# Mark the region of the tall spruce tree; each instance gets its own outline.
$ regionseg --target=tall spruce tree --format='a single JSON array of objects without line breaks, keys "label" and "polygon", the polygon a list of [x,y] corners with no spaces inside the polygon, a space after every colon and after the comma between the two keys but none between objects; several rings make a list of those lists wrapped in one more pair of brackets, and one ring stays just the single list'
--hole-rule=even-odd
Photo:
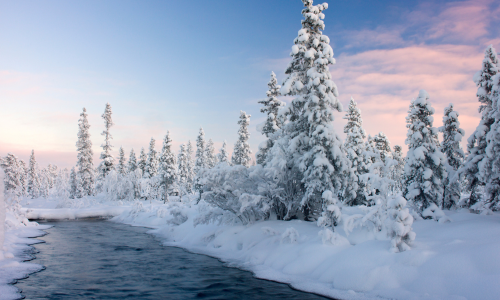
[{"label": "tall spruce tree", "polygon": [[434,111],[429,100],[429,95],[425,90],[421,90],[417,98],[411,103],[407,122],[408,129],[406,143],[409,149],[405,159],[405,185],[404,198],[414,201],[413,202],[420,213],[432,204],[436,204],[440,208],[443,194],[443,181],[446,176],[447,161],[445,156],[439,149],[437,142],[437,136],[438,132],[437,128],[433,127],[433,117]]},{"label": "tall spruce tree", "polygon": [[41,182],[39,176],[39,170],[36,169],[38,165],[35,156],[34,151],[33,149],[30,158],[28,171],[27,176],[27,192],[29,196],[33,199],[39,197],[40,195]]},{"label": "tall spruce tree", "polygon": [[492,109],[489,115],[490,119],[494,120],[486,137],[487,146],[485,150],[485,155],[484,164],[481,164],[479,168],[480,175],[485,184],[486,197],[484,201],[484,208],[495,211],[500,211],[500,159],[499,155],[500,151],[500,72],[492,78],[493,83],[492,92]]},{"label": "tall spruce tree", "polygon": [[124,175],[127,173],[127,168],[126,163],[125,152],[123,148],[124,147],[120,147],[119,152],[119,160],[117,170],[119,174]]},{"label": "tall spruce tree", "polygon": [[259,146],[259,150],[256,155],[258,165],[259,164],[264,165],[267,157],[267,153],[272,147],[274,143],[273,140],[274,140],[273,136],[275,132],[279,130],[283,126],[282,122],[283,120],[278,117],[278,112],[281,107],[284,106],[284,102],[280,101],[277,97],[281,95],[280,90],[281,86],[277,84],[276,75],[271,71],[271,78],[268,84],[268,91],[266,92],[267,98],[258,102],[262,104],[263,106],[260,111],[267,114],[266,120],[262,127],[261,132],[268,138]]},{"label": "tall spruce tree", "polygon": [[461,188],[458,176],[455,176],[458,169],[462,166],[465,156],[464,152],[460,144],[465,133],[464,130],[459,127],[460,123],[458,120],[459,113],[453,110],[453,104],[449,104],[445,109],[443,119],[443,126],[439,128],[439,131],[443,133],[443,141],[441,145],[441,151],[446,155],[448,163],[447,176],[444,181],[444,185],[443,208],[449,209],[455,205],[460,201],[461,193]]},{"label": "tall spruce tree", "polygon": [[19,160],[14,154],[8,153],[6,157],[5,157],[0,160],[0,165],[5,173],[4,180],[4,191],[0,191],[1,192],[5,192],[6,196],[11,200],[11,204],[18,204],[19,200],[22,195],[22,182],[21,184],[22,171],[20,167]]},{"label": "tall spruce tree", "polygon": [[494,83],[493,78],[499,71],[499,61],[495,50],[490,44],[485,51],[485,57],[482,63],[482,69],[476,73],[473,79],[478,87],[477,96],[480,103],[479,112],[482,114],[480,122],[473,134],[468,139],[468,143],[467,147],[468,153],[464,166],[459,172],[465,174],[465,178],[467,183],[467,188],[471,193],[467,206],[472,206],[481,199],[481,186],[484,186],[486,183],[480,170],[480,165],[484,164],[485,152],[487,145],[486,137],[491,127],[495,120],[491,117],[492,107],[492,92]]},{"label": "tall spruce tree", "polygon": [[163,190],[161,195],[164,202],[168,202],[168,197],[169,189],[171,189],[176,180],[177,176],[177,172],[176,159],[174,154],[171,149],[172,145],[172,141],[170,138],[168,130],[164,138],[162,150],[160,156],[160,169],[159,173],[161,177]]},{"label": "tall spruce tree", "polygon": [[102,160],[99,167],[100,172],[99,177],[103,180],[109,172],[115,169],[115,165],[114,158],[111,153],[112,149],[111,141],[112,137],[111,132],[110,134],[110,129],[114,124],[112,120],[112,112],[111,107],[109,103],[107,103],[104,112],[101,117],[104,119],[105,129],[101,134],[105,137],[104,143],[100,146],[104,149],[101,153],[100,159]]},{"label": "tall spruce tree", "polygon": [[321,197],[325,191],[331,191],[335,198],[340,196],[344,201],[350,202],[356,195],[357,186],[351,164],[342,149],[342,142],[333,128],[334,111],[342,111],[342,106],[338,99],[338,89],[332,80],[328,66],[335,63],[329,38],[321,33],[325,26],[323,21],[324,17],[323,11],[329,7],[326,3],[313,6],[313,0],[301,0],[304,4],[302,26],[292,48],[292,60],[285,72],[287,76],[280,91],[284,95],[296,95],[291,104],[284,112],[288,117],[288,123],[286,127],[286,137],[289,141],[288,151],[293,153],[287,156],[293,161],[288,163],[292,169],[295,165],[303,175],[303,180],[304,195],[300,203],[307,218],[314,220],[318,218],[322,210],[326,210],[327,202]]},{"label": "tall spruce tree", "polygon": [[181,189],[181,191],[184,190],[188,193],[189,179],[190,175],[189,174],[190,170],[189,169],[189,164],[187,155],[186,146],[183,144],[181,144],[180,149],[177,160],[178,162],[178,183]]},{"label": "tall spruce tree", "polygon": [[240,117],[238,123],[240,126],[238,133],[238,140],[236,141],[232,157],[232,161],[233,165],[241,165],[249,167],[251,163],[251,154],[252,152],[248,143],[248,140],[250,135],[248,131],[248,127],[250,122],[251,115],[246,114],[244,111],[240,111]]},{"label": "tall spruce tree", "polygon": [[351,97],[348,110],[343,118],[347,120],[347,123],[344,128],[344,133],[347,135],[344,143],[344,150],[348,159],[351,161],[354,174],[357,178],[358,188],[356,191],[356,197],[350,199],[346,204],[351,205],[360,205],[367,204],[364,189],[365,191],[365,185],[363,181],[359,180],[359,176],[368,172],[363,155],[365,148],[365,144],[364,140],[366,136],[365,132],[362,126],[363,122],[361,116],[361,112],[353,98]]},{"label": "tall spruce tree", "polygon": [[92,143],[90,139],[90,135],[89,130],[90,126],[88,122],[86,110],[84,107],[82,113],[80,114],[79,125],[78,140],[76,144],[78,153],[77,160],[78,173],[76,174],[80,177],[82,191],[81,195],[77,195],[77,197],[88,196],[92,196],[94,193],[95,175],[94,171],[93,158]]}]

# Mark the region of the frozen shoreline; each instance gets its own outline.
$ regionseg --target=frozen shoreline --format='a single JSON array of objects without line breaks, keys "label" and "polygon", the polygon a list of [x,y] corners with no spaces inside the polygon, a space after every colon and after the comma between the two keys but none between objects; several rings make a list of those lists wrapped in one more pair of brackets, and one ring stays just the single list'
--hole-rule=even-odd
[{"label": "frozen shoreline", "polygon": [[[356,229],[347,236],[340,225],[336,230],[349,242],[332,245],[320,236],[321,229],[315,223],[296,220],[288,221],[264,221],[245,226],[236,224],[196,224],[201,212],[208,208],[202,202],[199,206],[175,202],[164,204],[158,201],[146,202],[125,203],[116,207],[106,202],[91,208],[56,209],[49,202],[29,205],[30,216],[67,219],[71,216],[90,216],[90,212],[104,216],[116,215],[111,221],[151,228],[150,233],[158,237],[164,245],[180,247],[192,252],[216,257],[232,266],[251,271],[259,278],[287,283],[297,289],[341,299],[491,299],[500,293],[500,288],[497,283],[500,278],[500,213],[487,216],[472,214],[466,211],[446,212],[453,222],[443,224],[430,220],[419,220],[412,225],[417,237],[411,250],[400,253],[390,253],[390,240],[362,229]],[[342,212],[346,217],[355,212],[347,208]]]}]

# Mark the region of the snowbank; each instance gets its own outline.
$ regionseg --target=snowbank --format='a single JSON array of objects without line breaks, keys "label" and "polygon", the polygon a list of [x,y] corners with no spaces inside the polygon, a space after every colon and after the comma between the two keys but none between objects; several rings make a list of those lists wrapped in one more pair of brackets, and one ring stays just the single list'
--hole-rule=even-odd
[{"label": "snowbank", "polygon": [[30,238],[41,236],[45,234],[42,230],[51,227],[39,225],[34,222],[24,223],[20,222],[16,217],[7,211],[5,224],[8,224],[5,234],[5,239],[3,247],[3,258],[0,256],[0,300],[9,299],[20,299],[21,297],[16,286],[10,285],[19,279],[26,278],[29,274],[42,270],[43,266],[32,263],[24,262],[33,258],[29,253],[32,249],[29,245],[35,244],[41,241]]},{"label": "snowbank", "polygon": [[[467,211],[445,212],[452,222],[442,223],[431,220],[419,220],[412,224],[417,237],[410,250],[400,253],[390,252],[391,242],[384,234],[377,235],[364,229],[355,229],[348,236],[340,225],[335,231],[341,235],[340,240],[332,242],[316,224],[297,220],[287,221],[266,221],[243,226],[229,216],[215,212],[202,201],[198,206],[176,202],[165,204],[154,201],[130,203],[120,206],[122,213],[111,220],[128,224],[153,228],[150,232],[160,238],[165,245],[182,247],[190,251],[219,258],[233,266],[252,271],[259,278],[289,283],[295,288],[341,299],[372,299],[377,298],[410,299],[495,299],[500,293],[500,218],[499,213],[488,216],[472,214]],[[51,209],[49,218],[68,218],[68,211],[64,209]],[[354,209],[344,209],[343,214],[347,219],[350,214],[359,213]],[[43,210],[34,209],[29,213],[44,216]],[[83,215],[87,208],[73,211],[73,215]],[[110,215],[103,207],[94,209]]]}]

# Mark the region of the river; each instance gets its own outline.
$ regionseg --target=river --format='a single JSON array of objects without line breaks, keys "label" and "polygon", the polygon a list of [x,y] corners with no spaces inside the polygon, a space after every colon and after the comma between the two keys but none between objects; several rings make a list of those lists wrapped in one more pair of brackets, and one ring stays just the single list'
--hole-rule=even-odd
[{"label": "river", "polygon": [[295,290],[284,284],[254,278],[250,272],[226,266],[215,258],[191,253],[179,248],[162,246],[152,235],[146,234],[147,228],[137,227],[101,220],[86,220],[43,223],[54,226],[47,230],[47,235],[37,238],[45,242],[34,246],[37,251],[33,262],[45,266],[45,270],[31,275],[27,278],[19,281],[16,285],[27,299],[328,299],[320,296]]}]

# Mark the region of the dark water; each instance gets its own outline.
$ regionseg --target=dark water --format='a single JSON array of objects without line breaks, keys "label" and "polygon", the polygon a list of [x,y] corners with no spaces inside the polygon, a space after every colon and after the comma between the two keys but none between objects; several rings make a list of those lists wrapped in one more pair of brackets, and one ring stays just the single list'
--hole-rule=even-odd
[{"label": "dark water", "polygon": [[179,248],[162,246],[152,236],[145,233],[148,229],[103,221],[66,221],[64,222],[46,223],[55,227],[47,230],[48,235],[38,238],[46,242],[35,246],[38,251],[34,262],[45,266],[46,270],[30,275],[27,279],[19,281],[16,285],[27,299],[327,299],[316,295],[293,290],[288,285],[253,278],[250,272],[226,267],[218,260],[210,257],[189,253]]}]

